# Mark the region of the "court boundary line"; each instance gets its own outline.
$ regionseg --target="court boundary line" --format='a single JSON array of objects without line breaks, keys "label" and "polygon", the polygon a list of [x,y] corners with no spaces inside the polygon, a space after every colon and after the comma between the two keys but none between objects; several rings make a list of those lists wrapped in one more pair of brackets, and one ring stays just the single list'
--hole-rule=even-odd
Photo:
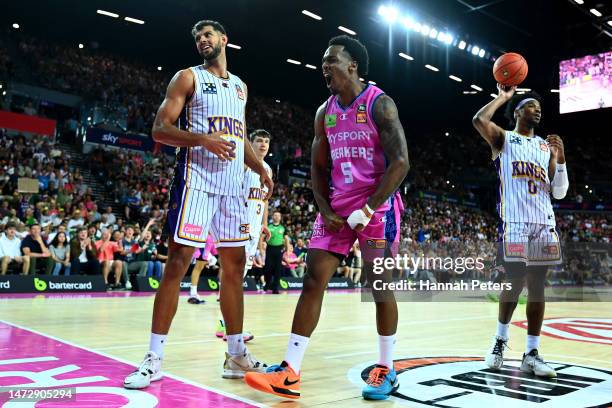
[{"label": "court boundary line", "polygon": [[[115,357],[103,352],[65,340],[19,324],[13,323],[3,319],[0,319],[0,323],[1,323],[34,333],[41,336],[87,351],[91,352],[110,359],[115,360],[133,367],[138,367],[138,366],[122,358]],[[164,375],[177,381],[181,381],[185,383],[207,391],[215,393],[248,404],[261,408],[266,408],[267,406],[252,400],[231,393],[226,391],[220,390],[214,387],[202,384],[196,382],[168,372],[162,371]]]}]

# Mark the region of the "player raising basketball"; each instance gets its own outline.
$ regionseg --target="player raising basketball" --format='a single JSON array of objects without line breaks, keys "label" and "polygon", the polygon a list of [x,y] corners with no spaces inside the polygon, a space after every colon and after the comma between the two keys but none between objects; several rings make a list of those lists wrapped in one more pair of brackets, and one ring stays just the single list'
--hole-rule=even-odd
[{"label": "player raising basketball", "polygon": [[[308,264],[302,292],[295,311],[292,329],[284,361],[280,365],[271,367],[267,373],[247,373],[245,377],[247,384],[261,391],[289,398],[299,398],[301,363],[311,335],[319,319],[324,292],[331,277],[355,241],[359,239],[366,262],[364,270],[369,271],[369,281],[373,282],[372,263],[374,257],[383,255],[399,237],[399,217],[402,204],[397,190],[409,170],[407,145],[395,103],[377,87],[360,83],[359,77],[368,74],[368,55],[365,46],[355,39],[347,36],[340,36],[331,39],[323,57],[323,76],[332,95],[317,111],[314,124],[315,134],[312,146],[312,181],[314,195],[320,211],[316,219],[307,258]],[[362,396],[369,399],[385,399],[399,386],[392,359],[398,315],[396,301],[392,294],[386,293],[375,297],[380,356],[379,363],[371,372]],[[331,161],[331,180],[327,170]],[[384,279],[389,279],[389,272],[384,274]],[[329,184],[334,188],[330,195]]]},{"label": "player raising basketball", "polygon": [[226,50],[228,38],[222,25],[215,21],[205,20],[197,22],[192,31],[198,51],[204,60],[204,64],[179,71],[170,82],[165,98],[158,111],[153,127],[153,137],[158,142],[177,147],[177,156],[175,174],[170,194],[170,206],[167,225],[170,230],[170,241],[167,265],[155,299],[149,352],[138,369],[124,380],[124,386],[128,388],[143,388],[162,377],[161,368],[164,343],[177,308],[180,285],[190,263],[195,247],[204,248],[209,230],[213,236],[223,268],[221,291],[221,310],[225,320],[228,340],[228,350],[223,368],[223,378],[242,378],[247,370],[261,371],[265,365],[258,361],[248,352],[243,340],[243,274],[245,262],[245,246],[249,239],[249,228],[243,194],[244,164],[259,174],[261,183],[266,185],[271,193],[273,184],[263,164],[256,156],[250,144],[244,141],[246,133],[245,108],[247,97],[247,87],[237,76],[227,71]]},{"label": "player raising basketball", "polygon": [[[514,95],[516,87],[508,89],[498,84],[499,93],[497,97],[477,112],[473,119],[473,125],[490,146],[499,181],[498,201],[497,205],[500,219],[499,235],[500,249],[497,262],[503,262],[507,278],[512,285],[512,289],[501,293],[499,301],[498,328],[492,347],[485,360],[489,368],[498,369],[502,367],[504,349],[507,345],[509,324],[525,282],[528,290],[527,310],[528,332],[525,351],[520,370],[540,376],[555,377],[556,371],[543,361],[538,352],[545,306],[544,301],[545,279],[548,266],[561,263],[561,254],[558,235],[555,229],[555,219],[550,198],[550,190],[555,199],[564,198],[569,185],[563,143],[559,136],[551,135],[545,140],[535,134],[534,130],[539,124],[541,117],[541,104],[539,96],[534,93]],[[517,122],[513,131],[505,130],[491,121],[493,113],[508,101],[506,115],[511,123]]]}]

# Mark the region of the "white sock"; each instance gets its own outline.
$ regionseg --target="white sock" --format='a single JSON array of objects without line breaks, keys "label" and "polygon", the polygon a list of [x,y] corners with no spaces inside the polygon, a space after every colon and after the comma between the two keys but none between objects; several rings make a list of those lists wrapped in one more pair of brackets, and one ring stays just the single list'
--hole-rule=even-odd
[{"label": "white sock", "polygon": [[540,341],[540,336],[527,335],[526,342],[526,351],[525,353],[527,354],[534,349],[539,349]]},{"label": "white sock", "polygon": [[191,285],[190,288],[190,296],[193,297],[198,297],[197,288],[197,286],[195,285]]},{"label": "white sock", "polygon": [[246,352],[246,345],[244,344],[243,337],[242,333],[239,334],[227,335],[228,353],[233,357],[243,356]]},{"label": "white sock", "polygon": [[286,354],[284,359],[295,372],[299,373],[301,369],[301,364],[310,338],[291,333],[288,343]]},{"label": "white sock", "polygon": [[150,345],[149,350],[153,351],[159,358],[163,359],[164,353],[164,347],[167,336],[168,335],[161,335],[159,334],[151,333],[150,340]]},{"label": "white sock", "polygon": [[395,335],[386,336],[378,335],[379,341],[378,340],[379,347],[379,359],[378,364],[385,366],[390,369],[393,369],[393,357],[394,347],[396,342]]},{"label": "white sock", "polygon": [[506,324],[504,324],[498,321],[497,326],[497,331],[496,336],[501,337],[507,340],[509,338],[508,335],[509,327],[510,323]]}]

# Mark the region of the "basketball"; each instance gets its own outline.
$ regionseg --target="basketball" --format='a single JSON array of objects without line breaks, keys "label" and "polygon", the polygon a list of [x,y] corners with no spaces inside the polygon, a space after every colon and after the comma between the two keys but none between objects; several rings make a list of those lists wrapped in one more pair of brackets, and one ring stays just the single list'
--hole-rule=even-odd
[{"label": "basketball", "polygon": [[526,61],[519,53],[505,53],[496,60],[493,67],[493,74],[496,81],[505,86],[515,86],[521,84],[526,78],[528,71],[528,66]]}]

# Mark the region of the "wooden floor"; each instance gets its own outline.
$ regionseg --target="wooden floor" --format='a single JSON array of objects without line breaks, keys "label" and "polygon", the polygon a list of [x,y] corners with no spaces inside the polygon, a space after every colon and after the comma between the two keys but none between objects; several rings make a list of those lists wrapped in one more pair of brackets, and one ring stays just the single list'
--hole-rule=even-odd
[{"label": "wooden floor", "polygon": [[[251,390],[239,380],[223,380],[220,375],[226,343],[214,337],[214,330],[221,311],[213,295],[206,296],[206,305],[190,305],[183,296],[165,350],[164,371],[199,384],[228,393],[265,406],[287,407],[424,406],[410,400],[395,398],[378,404],[361,400],[358,373],[377,358],[377,340],[374,322],[374,304],[361,302],[359,294],[351,292],[327,292],[321,320],[310,342],[302,368],[302,398],[296,402],[289,402]],[[0,320],[69,342],[75,345],[135,364],[140,362],[148,347],[153,296],[39,296],[27,298],[0,298]],[[422,357],[481,357],[489,346],[495,329],[497,310],[497,303],[471,302],[467,303],[401,303],[395,358],[399,360]],[[612,308],[609,303],[549,303],[546,312],[546,318],[595,318],[604,322],[591,331],[593,343],[583,337],[581,341],[542,336],[541,354],[549,361],[612,370]],[[247,346],[258,358],[268,363],[279,363],[283,358],[298,293],[286,293],[279,295],[245,295],[245,327],[257,337]],[[513,324],[510,330],[510,349],[506,355],[510,358],[519,358],[524,350],[526,330]],[[508,405],[498,401],[497,406],[556,406],[509,400]],[[515,314],[515,321],[525,320],[525,305],[519,305]],[[399,390],[405,395],[417,397],[408,386]],[[612,388],[607,377],[605,388],[612,394]],[[400,382],[407,384],[406,377],[400,376]],[[448,403],[445,407],[464,406]],[[588,328],[588,320],[582,322]]]}]

